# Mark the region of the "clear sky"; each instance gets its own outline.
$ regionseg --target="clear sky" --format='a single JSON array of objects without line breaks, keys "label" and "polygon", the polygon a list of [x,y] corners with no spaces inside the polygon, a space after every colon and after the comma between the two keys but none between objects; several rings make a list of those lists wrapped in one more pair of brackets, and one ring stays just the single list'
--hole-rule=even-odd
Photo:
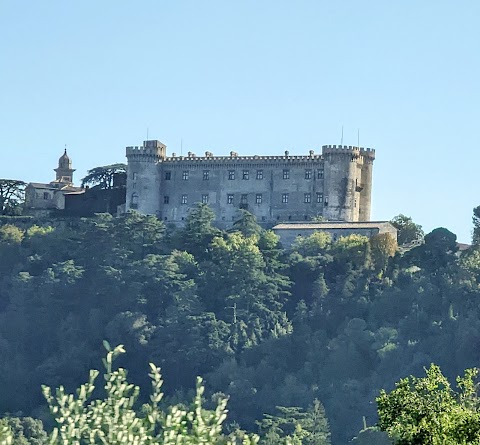
[{"label": "clear sky", "polygon": [[359,128],[361,146],[376,148],[372,219],[383,220],[400,213],[408,214],[427,231],[440,226],[449,228],[464,242],[470,241],[472,208],[480,203],[479,183],[480,61],[480,1],[454,0],[344,0],[118,0],[46,1],[0,0],[0,178],[13,178],[28,181],[50,181],[65,144],[74,163],[76,183],[94,166],[126,161],[124,153],[126,145],[140,145],[147,135],[166,143],[169,153],[187,151],[225,155],[232,149],[240,154],[307,154],[311,148],[319,153],[323,144],[340,144],[343,125],[345,145],[356,145]]}]

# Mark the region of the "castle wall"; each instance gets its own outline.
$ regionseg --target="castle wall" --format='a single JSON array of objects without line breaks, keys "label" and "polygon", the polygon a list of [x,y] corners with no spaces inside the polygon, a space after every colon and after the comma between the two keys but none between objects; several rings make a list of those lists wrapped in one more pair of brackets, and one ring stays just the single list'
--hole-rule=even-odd
[{"label": "castle wall", "polygon": [[239,156],[232,152],[230,156],[216,157],[207,152],[205,156],[197,157],[191,152],[188,157],[166,156],[166,147],[157,141],[146,141],[143,147],[127,147],[128,168],[126,210],[135,209],[142,213],[155,214],[165,221],[180,224],[187,218],[189,208],[199,202],[207,203],[214,211],[218,226],[228,226],[238,217],[238,209],[244,209],[253,213],[261,224],[270,225],[283,221],[305,221],[317,216],[323,216],[331,220],[358,221],[360,213],[360,183],[362,179],[360,148],[340,149],[325,146],[321,155],[312,152],[307,156],[276,156]]}]

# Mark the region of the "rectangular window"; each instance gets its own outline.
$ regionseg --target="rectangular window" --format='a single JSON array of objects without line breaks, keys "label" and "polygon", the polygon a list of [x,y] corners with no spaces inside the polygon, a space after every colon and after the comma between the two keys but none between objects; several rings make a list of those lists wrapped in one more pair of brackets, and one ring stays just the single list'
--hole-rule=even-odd
[{"label": "rectangular window", "polygon": [[183,171],[182,178],[184,180],[188,180],[189,178],[189,171]]},{"label": "rectangular window", "polygon": [[44,192],[43,195],[43,199],[46,200],[50,199],[50,196],[48,192]]},{"label": "rectangular window", "polygon": [[134,182],[135,181],[137,180],[137,172],[133,172],[132,177]]},{"label": "rectangular window", "polygon": [[324,206],[328,206],[328,202],[329,202],[328,196],[325,196],[324,201]]},{"label": "rectangular window", "polygon": [[287,193],[283,193],[282,196],[282,202],[283,204],[287,204],[288,202],[289,194]]},{"label": "rectangular window", "polygon": [[262,194],[256,194],[256,204],[262,204]]},{"label": "rectangular window", "polygon": [[227,194],[227,204],[233,204],[234,199],[234,195],[232,194]]},{"label": "rectangular window", "polygon": [[310,169],[306,169],[305,172],[305,179],[310,180],[312,177],[312,170]]},{"label": "rectangular window", "polygon": [[165,195],[164,198],[164,204],[169,204],[169,196]]},{"label": "rectangular window", "polygon": [[234,180],[235,178],[235,171],[233,170],[229,170],[228,173],[228,179],[230,180]]},{"label": "rectangular window", "polygon": [[248,200],[248,195],[246,194],[242,194],[241,197],[241,204],[247,204]]},{"label": "rectangular window", "polygon": [[202,194],[202,201],[200,201],[204,204],[208,204],[209,199],[209,195],[207,194]]},{"label": "rectangular window", "polygon": [[323,203],[323,193],[318,193],[317,191],[316,196],[316,202],[320,204]]},{"label": "rectangular window", "polygon": [[209,170],[204,170],[203,173],[203,180],[209,180]]},{"label": "rectangular window", "polygon": [[165,180],[171,180],[171,173],[170,171],[166,171],[165,174]]},{"label": "rectangular window", "polygon": [[283,169],[283,179],[289,179],[290,177],[290,170],[288,169]]},{"label": "rectangular window", "polygon": [[249,170],[243,170],[242,177],[243,180],[249,180]]},{"label": "rectangular window", "polygon": [[324,177],[324,171],[323,169],[319,169],[317,172],[317,178],[319,179],[323,179]]},{"label": "rectangular window", "polygon": [[259,180],[263,180],[263,170],[257,170],[256,175],[256,179]]},{"label": "rectangular window", "polygon": [[305,193],[304,196],[304,203],[311,203],[311,193]]},{"label": "rectangular window", "polygon": [[187,194],[183,194],[181,200],[181,204],[187,204],[188,202],[188,196]]}]

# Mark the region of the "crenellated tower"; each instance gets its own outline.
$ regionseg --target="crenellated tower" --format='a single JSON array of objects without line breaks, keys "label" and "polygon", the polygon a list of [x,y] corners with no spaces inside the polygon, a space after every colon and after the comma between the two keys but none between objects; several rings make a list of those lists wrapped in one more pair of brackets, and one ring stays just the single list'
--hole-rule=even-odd
[{"label": "crenellated tower", "polygon": [[149,140],[144,142],[142,147],[134,146],[126,147],[126,156],[128,160],[127,183],[126,210],[136,210],[143,214],[147,214],[158,215],[160,211],[161,179],[159,165],[166,157],[166,146],[158,140]]},{"label": "crenellated tower", "polygon": [[321,148],[324,161],[324,210],[323,215],[330,221],[369,221],[370,217],[371,203],[372,170],[375,153],[374,149],[353,146],[331,145],[326,145]]}]

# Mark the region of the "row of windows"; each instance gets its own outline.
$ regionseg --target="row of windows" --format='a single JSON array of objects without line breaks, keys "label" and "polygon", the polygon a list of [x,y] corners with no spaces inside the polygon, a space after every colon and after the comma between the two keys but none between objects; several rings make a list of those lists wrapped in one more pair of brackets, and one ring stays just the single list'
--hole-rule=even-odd
[{"label": "row of windows", "polygon": [[[264,180],[264,170],[256,170],[256,180]],[[312,179],[313,175],[313,169],[305,169],[305,179]],[[250,176],[250,170],[242,170],[242,180],[249,180]],[[235,180],[236,172],[235,170],[228,170],[228,180]],[[282,175],[283,179],[290,179],[290,169],[283,169],[283,173]],[[210,170],[203,170],[203,180],[210,180]],[[182,171],[182,180],[189,180],[189,170]],[[172,171],[165,171],[165,180],[172,180]],[[324,170],[317,170],[317,179],[323,179],[324,175]],[[136,175],[134,172],[134,177]]]},{"label": "row of windows", "polygon": [[[328,197],[325,197],[325,202],[323,198],[323,193],[316,193],[316,202],[320,204],[328,205]],[[263,195],[258,192],[255,196],[255,204],[262,204],[263,200]],[[304,193],[304,203],[312,203],[312,193]],[[289,193],[282,193],[282,204],[288,204],[289,200]],[[240,204],[248,204],[248,194],[241,194]],[[209,194],[202,194],[201,198],[201,202],[205,204],[209,204]],[[227,194],[227,204],[234,204],[234,194]],[[181,199],[181,204],[188,204],[188,194],[182,194]],[[164,204],[170,204],[170,197],[166,195],[164,197]]]}]

